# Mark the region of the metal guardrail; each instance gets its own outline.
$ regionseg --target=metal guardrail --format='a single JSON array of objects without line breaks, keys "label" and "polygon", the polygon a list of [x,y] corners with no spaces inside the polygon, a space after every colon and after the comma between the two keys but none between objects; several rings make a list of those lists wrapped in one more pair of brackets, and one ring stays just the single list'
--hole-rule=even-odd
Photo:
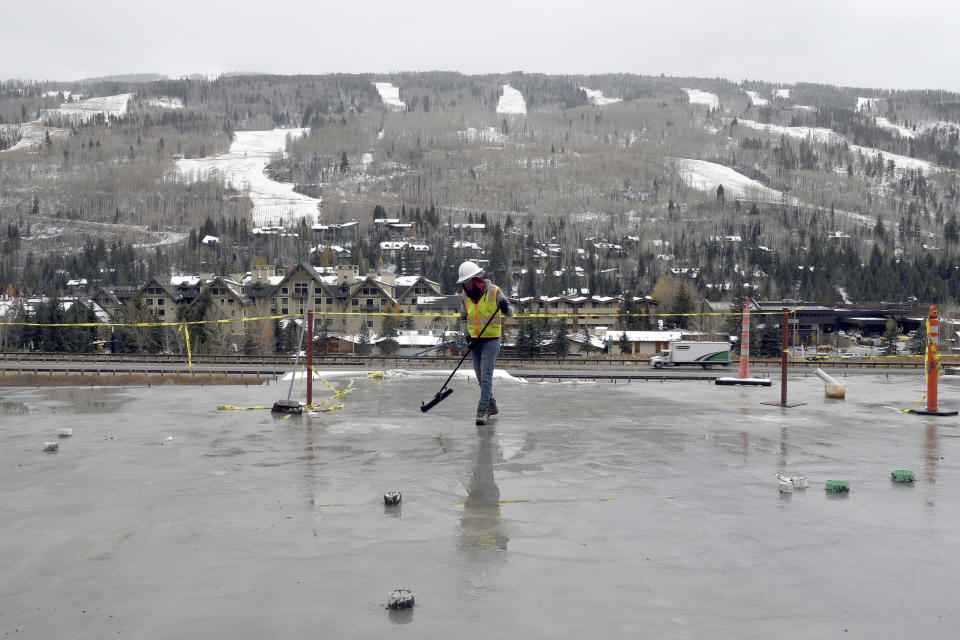
[{"label": "metal guardrail", "polygon": [[[180,364],[186,361],[186,354],[87,354],[32,352],[0,352],[0,362],[57,362],[64,363],[74,361],[103,363],[106,368],[119,363],[140,364]],[[456,362],[458,358],[451,356],[362,356],[353,354],[333,355],[314,355],[314,364],[319,366],[338,365],[371,366],[376,364],[399,366],[421,363],[433,363],[438,364]],[[551,358],[528,359],[511,356],[500,356],[497,363],[519,366],[555,366],[559,365],[571,367],[585,366],[648,367],[648,359],[570,357],[565,359]],[[871,358],[818,359],[814,360],[794,359],[789,361],[789,367],[872,368],[902,368],[923,369],[923,361],[920,357],[905,361],[895,361],[891,357]],[[254,365],[270,365],[289,368],[294,364],[294,355],[212,355],[194,354],[192,358],[193,365],[218,364],[237,366]],[[765,359],[751,358],[751,367],[780,366],[779,359]],[[960,357],[943,356],[941,360],[944,366],[960,366]],[[731,360],[730,368],[735,368],[737,363]]]}]

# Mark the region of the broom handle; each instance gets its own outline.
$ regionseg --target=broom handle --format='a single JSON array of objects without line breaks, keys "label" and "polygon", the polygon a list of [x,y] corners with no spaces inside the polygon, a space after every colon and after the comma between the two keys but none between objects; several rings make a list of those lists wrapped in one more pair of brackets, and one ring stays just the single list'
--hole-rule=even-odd
[{"label": "broom handle", "polygon": [[[456,366],[438,392],[438,393],[442,393],[456,372],[472,349],[468,348],[465,352]],[[477,336],[482,336],[486,329],[492,321],[499,311],[499,306],[485,324]]]}]

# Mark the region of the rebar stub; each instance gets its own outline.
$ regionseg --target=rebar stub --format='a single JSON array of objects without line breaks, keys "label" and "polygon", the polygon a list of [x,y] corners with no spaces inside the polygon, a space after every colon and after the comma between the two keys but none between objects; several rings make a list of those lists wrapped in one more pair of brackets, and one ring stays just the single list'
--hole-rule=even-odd
[{"label": "rebar stub", "polygon": [[399,589],[390,592],[387,605],[388,609],[408,609],[414,607],[414,597],[411,591],[406,589]]},{"label": "rebar stub", "polygon": [[396,491],[390,491],[384,494],[384,502],[385,506],[396,506],[400,504],[402,499],[401,493]]}]

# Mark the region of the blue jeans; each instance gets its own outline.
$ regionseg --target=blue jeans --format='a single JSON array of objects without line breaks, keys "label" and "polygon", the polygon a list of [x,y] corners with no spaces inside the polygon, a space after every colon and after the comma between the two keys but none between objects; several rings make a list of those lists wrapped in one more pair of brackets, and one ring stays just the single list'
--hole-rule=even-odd
[{"label": "blue jeans", "polygon": [[496,360],[500,349],[500,338],[491,340],[481,340],[471,351],[475,373],[481,388],[481,394],[478,406],[478,411],[486,411],[495,401],[492,390],[492,378]]}]

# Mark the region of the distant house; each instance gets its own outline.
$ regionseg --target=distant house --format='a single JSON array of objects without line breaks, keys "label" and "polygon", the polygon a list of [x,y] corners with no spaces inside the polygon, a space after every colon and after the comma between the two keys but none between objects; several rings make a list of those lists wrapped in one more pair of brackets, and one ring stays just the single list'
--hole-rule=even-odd
[{"label": "distant house", "polygon": [[659,351],[668,347],[669,343],[682,339],[683,332],[679,330],[669,331],[640,331],[606,330],[602,337],[605,343],[612,345],[614,354],[622,353],[624,336],[629,347],[629,356],[649,356],[656,355]]}]

